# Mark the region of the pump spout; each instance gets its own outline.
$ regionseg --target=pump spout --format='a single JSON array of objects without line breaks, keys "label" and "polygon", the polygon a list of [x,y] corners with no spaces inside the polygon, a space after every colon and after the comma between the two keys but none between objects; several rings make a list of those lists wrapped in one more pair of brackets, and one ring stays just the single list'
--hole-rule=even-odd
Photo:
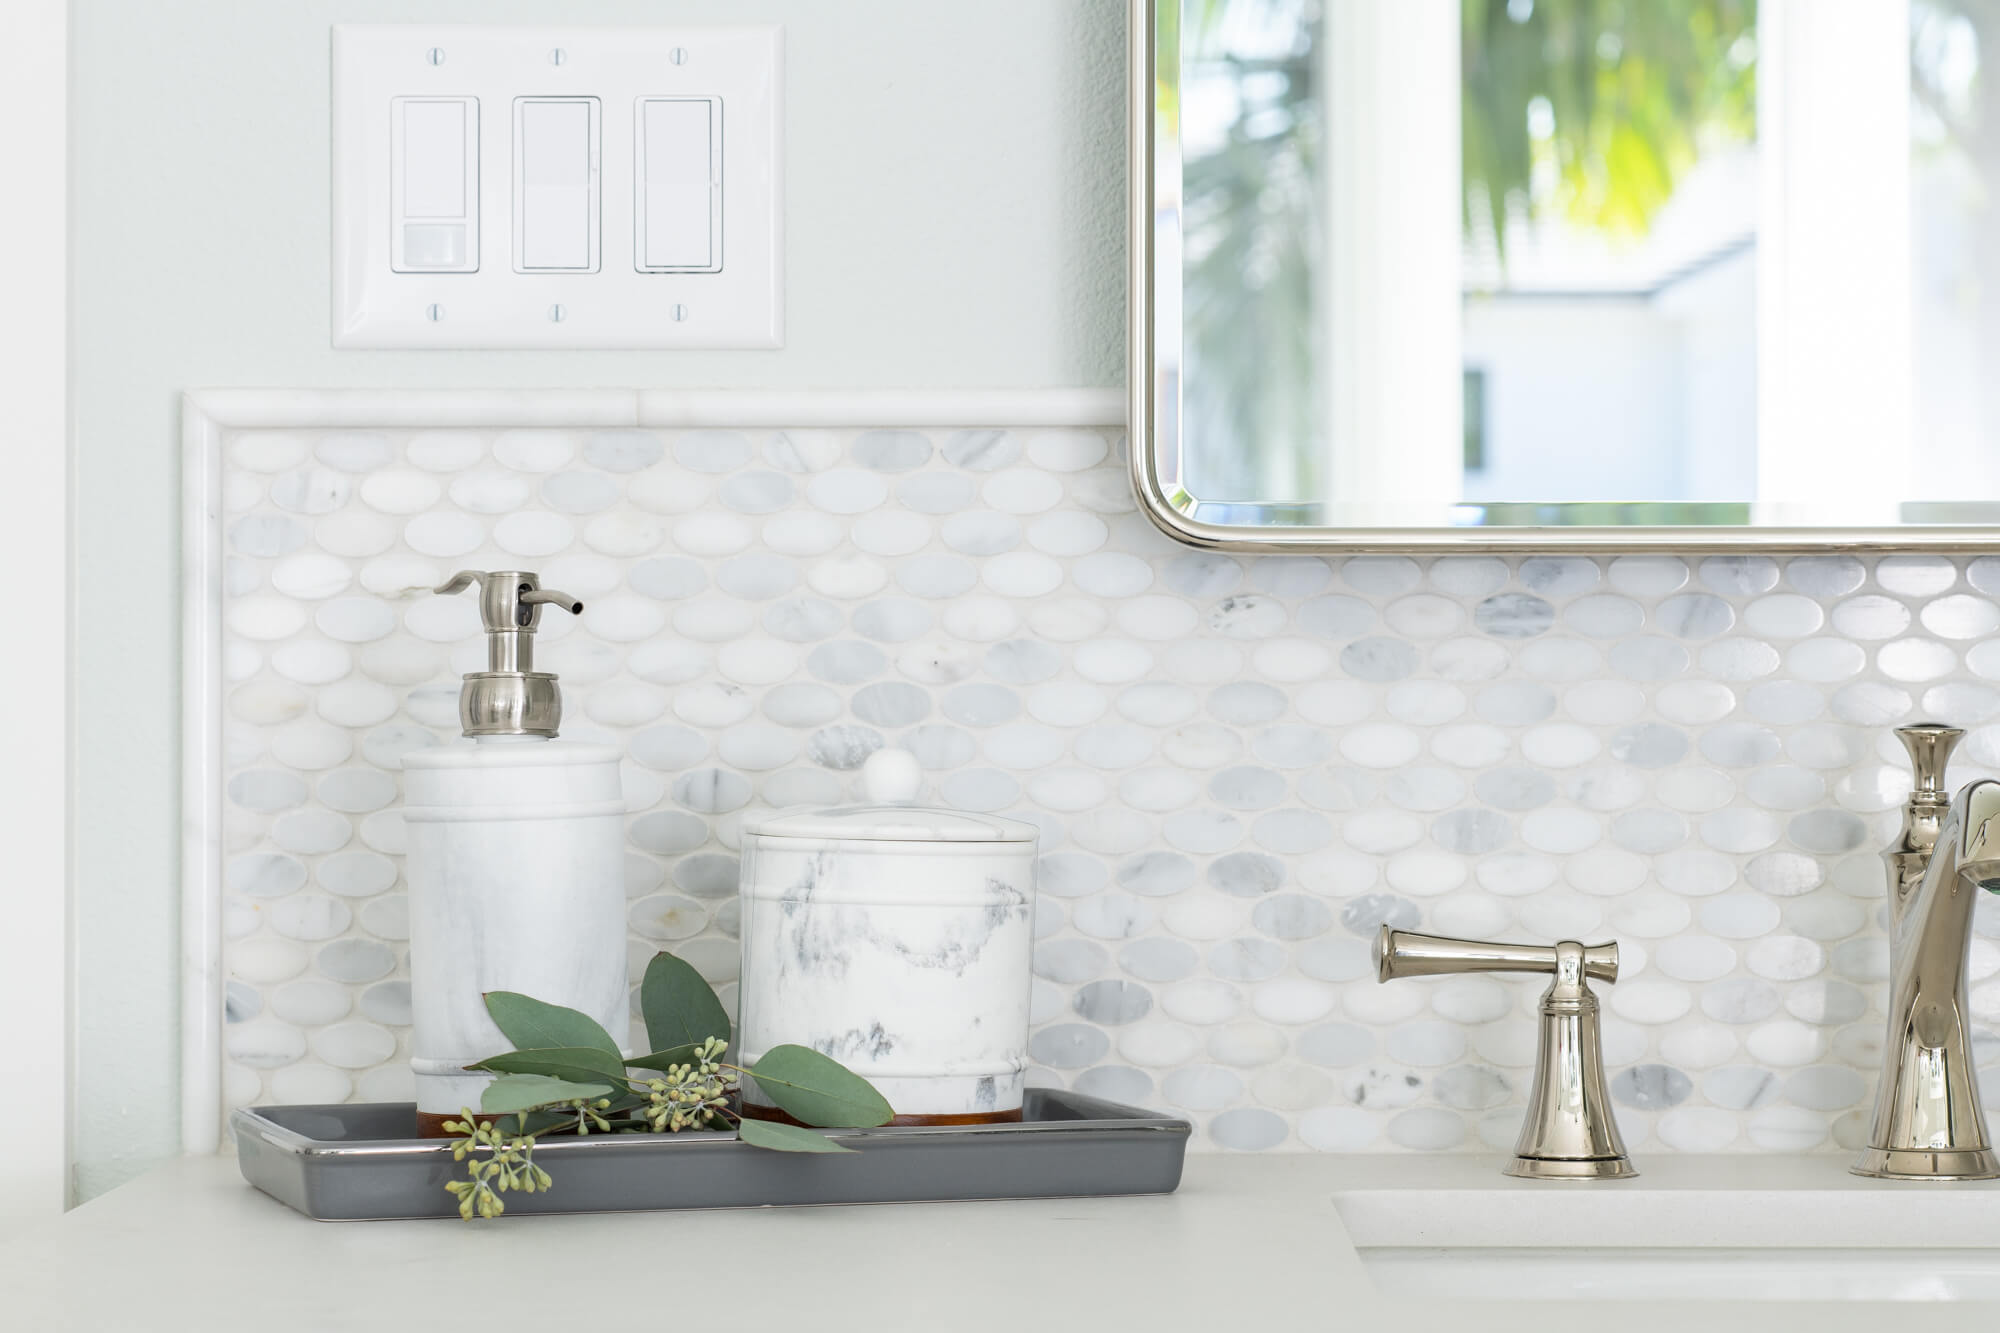
[{"label": "pump spout", "polygon": [[1977,891],[2000,892],[2000,782],[1985,780],[1970,783],[1950,802],[1931,848],[1898,847],[1889,853],[1893,877],[1921,869],[1911,888],[1895,882],[1896,906],[1892,936],[1888,1028],[1869,1144],[1851,1170],[1857,1174],[1898,1179],[1973,1179],[2000,1176],[2000,1165],[1989,1144],[1969,1042],[1966,977],[1972,913]]},{"label": "pump spout", "polygon": [[568,594],[551,590],[539,589],[525,592],[520,599],[522,603],[529,606],[542,605],[553,605],[574,615],[581,614],[585,605],[579,600]]}]

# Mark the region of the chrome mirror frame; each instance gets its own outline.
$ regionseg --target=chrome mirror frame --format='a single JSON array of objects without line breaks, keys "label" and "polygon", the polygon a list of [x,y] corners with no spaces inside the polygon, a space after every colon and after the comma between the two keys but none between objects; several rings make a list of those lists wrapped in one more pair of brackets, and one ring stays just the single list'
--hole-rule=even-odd
[{"label": "chrome mirror frame", "polygon": [[1179,321],[1156,297],[1160,273],[1178,274],[1180,229],[1177,193],[1166,208],[1156,203],[1162,159],[1178,164],[1179,144],[1159,123],[1154,97],[1162,74],[1178,83],[1179,51],[1161,52],[1159,13],[1183,0],[1129,0],[1128,316],[1129,459],[1135,494],[1146,516],[1167,535],[1195,547],[1231,551],[1426,554],[1550,551],[1613,552],[1781,552],[2000,551],[2000,527],[1965,525],[1887,527],[1559,526],[1397,528],[1221,524],[1197,516],[1199,504],[1161,464],[1181,451]]}]

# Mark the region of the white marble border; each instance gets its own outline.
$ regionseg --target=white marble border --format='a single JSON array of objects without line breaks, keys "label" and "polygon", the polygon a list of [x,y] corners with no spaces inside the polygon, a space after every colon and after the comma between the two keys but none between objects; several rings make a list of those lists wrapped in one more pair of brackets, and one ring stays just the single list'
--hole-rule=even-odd
[{"label": "white marble border", "polygon": [[181,1005],[181,1124],[183,1151],[210,1154],[220,1147],[223,985],[221,951],[221,841],[222,755],[221,584],[224,544],[221,528],[222,425],[200,394],[184,398],[182,425],[182,756]]},{"label": "white marble border", "polygon": [[182,1145],[187,1154],[215,1153],[222,1144],[223,963],[222,958],[222,572],[225,547],[221,519],[222,441],[227,429],[362,427],[592,427],[721,428],[763,426],[805,428],[996,426],[1123,426],[1126,397],[1121,389],[1063,388],[1039,390],[898,391],[894,390],[409,390],[214,389],[189,391],[183,398],[182,880],[181,897]]}]

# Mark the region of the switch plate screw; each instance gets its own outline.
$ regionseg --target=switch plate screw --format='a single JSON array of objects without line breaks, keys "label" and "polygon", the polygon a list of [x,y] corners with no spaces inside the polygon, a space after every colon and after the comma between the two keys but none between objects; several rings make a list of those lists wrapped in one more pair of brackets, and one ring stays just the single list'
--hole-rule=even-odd
[{"label": "switch plate screw", "polygon": [[669,54],[669,59],[671,63],[677,66],[686,64],[690,55],[685,47],[674,47]]},{"label": "switch plate screw", "polygon": [[683,304],[677,304],[672,307],[671,315],[675,322],[685,322],[689,315],[688,307]]},{"label": "switch plate screw", "polygon": [[444,316],[444,307],[440,304],[431,304],[425,310],[426,318],[432,322],[441,321]]},{"label": "switch plate screw", "polygon": [[432,47],[426,51],[426,61],[433,66],[442,65],[445,61],[446,52],[440,47]]},{"label": "switch plate screw", "polygon": [[567,54],[563,48],[554,48],[551,53],[551,62],[553,65],[560,66],[566,62]]},{"label": "switch plate screw", "polygon": [[560,323],[566,318],[566,308],[560,304],[554,304],[548,308],[548,317],[551,322]]}]

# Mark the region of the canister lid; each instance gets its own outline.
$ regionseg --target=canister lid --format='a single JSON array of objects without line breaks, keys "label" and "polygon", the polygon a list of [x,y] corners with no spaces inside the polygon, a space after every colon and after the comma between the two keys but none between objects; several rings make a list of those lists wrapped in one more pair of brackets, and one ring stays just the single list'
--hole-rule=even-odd
[{"label": "canister lid", "polygon": [[922,770],[913,753],[899,749],[882,749],[869,756],[862,769],[866,804],[825,808],[800,808],[778,811],[745,823],[744,832],[755,835],[815,839],[972,842],[1034,842],[1038,833],[1032,824],[997,816],[918,806],[912,803],[922,783]]}]

